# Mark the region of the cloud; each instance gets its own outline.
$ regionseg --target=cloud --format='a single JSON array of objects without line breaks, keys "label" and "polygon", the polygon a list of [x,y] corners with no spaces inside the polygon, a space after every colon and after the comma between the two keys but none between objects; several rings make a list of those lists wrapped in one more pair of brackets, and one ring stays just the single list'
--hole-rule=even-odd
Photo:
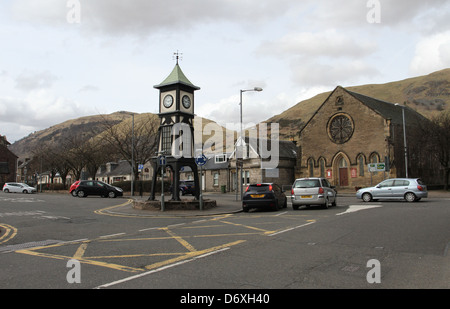
[{"label": "cloud", "polygon": [[322,32],[308,32],[290,33],[274,41],[266,41],[261,44],[258,50],[258,54],[278,55],[283,54],[289,56],[303,56],[322,57],[320,56],[343,58],[349,57],[354,58],[365,56],[374,52],[378,45],[368,40],[360,39],[356,40],[350,35],[342,33],[338,33],[335,29],[329,29]]},{"label": "cloud", "polygon": [[37,89],[42,88],[50,88],[54,81],[58,79],[57,77],[48,71],[40,72],[33,72],[25,71],[20,74],[15,80],[16,84],[16,88],[24,91],[28,91]]},{"label": "cloud", "polygon": [[409,68],[413,74],[418,75],[428,74],[434,71],[450,67],[450,30],[422,39],[416,46],[414,57]]},{"label": "cloud", "polygon": [[[207,0],[168,0],[164,1],[134,0],[127,1],[119,0],[96,0],[94,1],[80,1],[80,25],[91,31],[113,35],[129,35],[138,36],[147,35],[165,29],[181,29],[185,30],[204,23],[214,23],[225,21],[249,23],[262,22],[288,12],[292,0],[280,0],[276,1],[268,0],[251,1]],[[67,16],[70,10],[67,6],[67,1],[57,0],[15,0],[10,8],[16,18],[25,21],[37,22],[51,25],[67,23]]]},{"label": "cloud", "polygon": [[88,115],[98,114],[93,108],[81,108],[79,103],[64,97],[55,95],[47,89],[41,89],[29,92],[27,96],[22,98],[14,97],[0,97],[0,123],[2,123],[2,130],[1,134],[7,135],[10,142],[13,142],[33,131],[37,131],[64,121]]}]

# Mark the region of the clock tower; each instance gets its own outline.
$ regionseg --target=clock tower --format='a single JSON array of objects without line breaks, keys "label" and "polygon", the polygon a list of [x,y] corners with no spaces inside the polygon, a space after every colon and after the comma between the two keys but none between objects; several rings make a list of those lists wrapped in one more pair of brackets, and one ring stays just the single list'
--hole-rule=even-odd
[{"label": "clock tower", "polygon": [[[159,112],[160,124],[158,134],[158,155],[166,157],[166,165],[173,172],[172,200],[180,201],[179,191],[180,171],[185,166],[190,167],[194,175],[195,191],[195,195],[198,200],[199,196],[199,180],[194,155],[194,128],[193,124],[194,116],[194,91],[201,89],[192,84],[185,75],[181,69],[178,62],[178,54],[176,54],[177,58],[177,62],[174,68],[170,74],[162,83],[153,87],[159,90]],[[160,165],[158,158],[153,158],[154,165],[153,180],[157,180],[158,171],[165,166]],[[156,181],[153,181],[149,200],[155,200],[155,189]]]}]

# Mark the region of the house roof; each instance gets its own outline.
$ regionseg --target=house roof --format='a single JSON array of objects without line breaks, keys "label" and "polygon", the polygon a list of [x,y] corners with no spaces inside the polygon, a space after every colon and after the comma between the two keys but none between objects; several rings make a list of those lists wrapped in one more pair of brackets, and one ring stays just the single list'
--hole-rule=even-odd
[{"label": "house roof", "polygon": [[192,84],[182,71],[178,63],[177,63],[174,68],[170,74],[163,82],[158,85],[155,85],[154,88],[158,89],[163,87],[166,86],[177,84],[183,84],[192,88],[196,90],[198,90],[201,88]]},{"label": "house roof", "polygon": [[[293,159],[297,158],[297,147],[294,143],[290,141],[278,140],[262,139],[256,138],[245,137],[245,144],[249,144],[249,151],[251,151],[255,154],[260,157],[267,158],[274,153],[272,153],[272,142],[277,142],[279,150],[279,158]],[[265,143],[264,147],[259,147],[261,142]],[[240,145],[240,141],[238,137],[238,141],[236,141],[236,145]],[[235,152],[234,151],[231,153],[231,157],[234,157]],[[260,148],[262,148],[263,152],[259,154]]]},{"label": "house roof", "polygon": [[406,108],[405,109],[405,117],[406,123],[412,124],[416,122],[421,120],[425,120],[426,118],[417,112],[407,106],[401,105],[399,106],[393,103],[388,102],[377,99],[371,97],[347,90],[344,87],[344,90],[364,104],[379,114],[386,119],[390,119],[392,123],[397,124],[403,124],[402,107]]},{"label": "house roof", "polygon": [[130,175],[131,173],[131,167],[129,162],[125,160],[123,160],[113,164],[114,168],[109,172],[106,172],[106,170],[101,172],[97,172],[96,177],[119,176]]}]

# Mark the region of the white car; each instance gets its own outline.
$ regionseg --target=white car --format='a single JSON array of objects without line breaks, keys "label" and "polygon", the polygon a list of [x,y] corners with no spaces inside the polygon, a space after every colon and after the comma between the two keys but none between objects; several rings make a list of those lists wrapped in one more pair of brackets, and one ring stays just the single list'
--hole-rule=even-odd
[{"label": "white car", "polygon": [[320,205],[324,208],[328,208],[330,206],[336,206],[337,200],[337,192],[335,191],[335,187],[330,184],[327,179],[323,178],[315,177],[305,178],[296,179],[292,187],[291,194],[291,199],[294,210],[297,210],[300,206],[304,206],[308,207],[312,205]]},{"label": "white car", "polygon": [[8,193],[35,193],[36,191],[36,189],[35,188],[23,183],[5,183],[3,187],[3,192]]}]

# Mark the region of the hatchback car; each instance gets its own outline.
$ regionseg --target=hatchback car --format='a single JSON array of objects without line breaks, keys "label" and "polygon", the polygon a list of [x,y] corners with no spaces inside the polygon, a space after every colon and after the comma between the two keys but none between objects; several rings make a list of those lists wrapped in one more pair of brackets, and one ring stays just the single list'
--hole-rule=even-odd
[{"label": "hatchback car", "polygon": [[77,195],[75,190],[78,186],[80,182],[79,180],[75,182],[70,186],[70,187],[69,191],[72,196],[76,197]]},{"label": "hatchback car", "polygon": [[334,186],[332,186],[327,179],[318,177],[313,177],[311,178],[304,178],[296,179],[292,187],[291,192],[291,197],[293,209],[296,210],[301,206],[305,206],[308,207],[312,205],[320,205],[324,208],[328,208],[330,206],[336,206],[337,200],[337,193]]},{"label": "hatchback car", "polygon": [[78,185],[72,194],[80,197],[85,197],[91,195],[96,195],[98,196],[114,198],[118,196],[123,196],[123,189],[119,188],[100,181],[90,180],[83,180],[78,183]]},{"label": "hatchback car", "polygon": [[364,188],[357,191],[356,198],[361,199],[366,202],[382,199],[394,199],[405,200],[409,202],[413,202],[418,201],[423,198],[427,198],[428,196],[427,187],[420,178],[396,178],[394,179],[388,179],[384,181],[373,187]]},{"label": "hatchback car", "polygon": [[252,184],[248,186],[244,194],[243,198],[242,207],[244,212],[248,212],[252,208],[266,208],[276,210],[287,207],[287,198],[284,193],[280,186],[274,183],[263,183],[259,184]]},{"label": "hatchback car", "polygon": [[3,187],[3,192],[7,193],[11,192],[12,193],[35,193],[36,191],[36,189],[35,188],[23,183],[5,183]]},{"label": "hatchback car", "polygon": [[183,195],[190,194],[194,195],[195,193],[195,188],[194,181],[188,180],[181,180],[179,184],[180,194]]}]

